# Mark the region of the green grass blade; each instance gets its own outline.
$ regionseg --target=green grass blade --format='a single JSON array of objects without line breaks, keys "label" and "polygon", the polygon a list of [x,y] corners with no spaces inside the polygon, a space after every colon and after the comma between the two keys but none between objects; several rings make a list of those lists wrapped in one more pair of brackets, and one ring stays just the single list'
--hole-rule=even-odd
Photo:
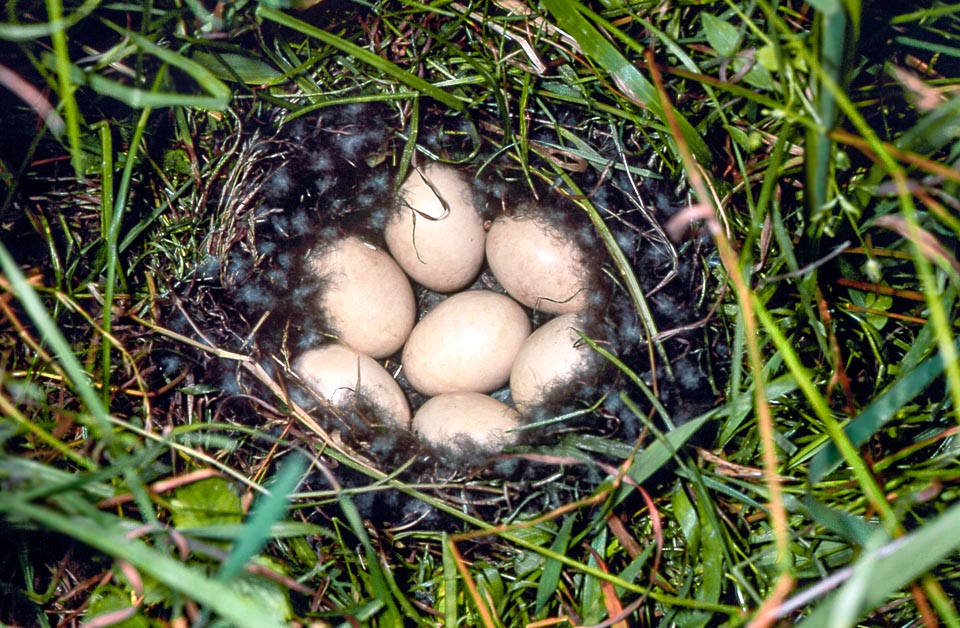
[{"label": "green grass blade", "polygon": [[[854,625],[856,618],[881,605],[900,589],[956,552],[960,546],[960,505],[955,505],[936,518],[927,520],[917,531],[869,551],[854,563],[846,584],[825,599],[817,609],[796,626],[799,628],[818,628],[822,626],[841,626]],[[850,623],[836,624],[829,620],[844,609],[849,609]],[[865,581],[869,586],[862,586]]]},{"label": "green grass blade", "polygon": [[[854,447],[861,446],[890,420],[896,416],[897,412],[928,387],[944,370],[945,364],[941,354],[937,353],[921,362],[914,370],[909,371],[877,398],[843,429]],[[819,482],[840,465],[843,458],[835,443],[830,443],[816,455],[810,463],[808,475],[811,483]],[[960,339],[956,343],[957,351],[960,352]]]},{"label": "green grass blade", "polygon": [[[543,567],[538,584],[534,612],[534,616],[539,617],[548,601],[555,595],[561,574],[562,565],[558,561],[548,559]],[[572,526],[577,517],[567,516],[550,546],[550,550],[559,554],[566,554],[570,539]]]},{"label": "green grass blade", "polygon": [[275,9],[261,4],[256,11],[259,16],[318,40],[339,50],[377,69],[400,82],[458,111],[463,111],[465,107],[461,101],[443,90],[368,50]]},{"label": "green grass blade", "polygon": [[361,515],[354,504],[346,494],[341,494],[339,501],[341,509],[352,531],[359,539],[363,548],[366,561],[366,568],[372,581],[369,593],[373,599],[384,605],[385,615],[383,625],[398,626],[402,625],[402,619],[394,598],[388,586],[379,557],[365,529]]},{"label": "green grass blade", "polygon": [[[69,55],[66,33],[63,29],[56,29],[50,34],[53,47],[54,66],[57,74],[59,92],[66,125],[66,132],[72,164],[75,173],[78,178],[82,175],[82,153],[80,133],[80,113],[75,97],[75,92],[77,84],[73,79],[72,66]],[[51,23],[57,24],[63,22],[63,8],[61,0],[46,0],[47,12]]]},{"label": "green grass blade", "polygon": [[227,582],[238,574],[243,568],[263,547],[270,537],[273,526],[281,520],[287,512],[289,496],[293,493],[304,474],[307,465],[303,456],[295,455],[287,460],[279,469],[269,494],[261,497],[252,514],[243,526],[241,533],[228,557],[219,570],[217,578],[220,582]]},{"label": "green grass blade", "polygon": [[[559,27],[575,39],[587,57],[593,60],[610,75],[627,97],[649,110],[661,122],[665,121],[664,110],[657,92],[652,83],[593,25],[584,16],[589,15],[591,19],[609,29],[615,28],[580,3],[573,0],[544,0],[543,4],[556,20]],[[712,164],[712,154],[704,141],[689,122],[676,110],[675,115],[685,140],[700,163],[706,165]],[[665,138],[669,143],[675,155],[680,155],[670,134],[665,134]]]}]

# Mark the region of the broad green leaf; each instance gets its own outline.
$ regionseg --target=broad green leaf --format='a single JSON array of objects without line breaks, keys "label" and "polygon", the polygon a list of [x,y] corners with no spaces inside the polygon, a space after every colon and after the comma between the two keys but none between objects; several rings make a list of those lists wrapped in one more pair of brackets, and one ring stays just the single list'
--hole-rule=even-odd
[{"label": "broad green leaf", "polygon": [[189,484],[176,490],[170,501],[172,519],[177,528],[191,528],[222,524],[237,523],[241,521],[243,513],[239,497],[229,481],[223,478],[213,477]]},{"label": "broad green leaf", "polygon": [[807,509],[811,519],[820,525],[842,537],[852,544],[863,548],[870,538],[881,529],[878,525],[869,523],[861,517],[828,507],[808,494],[803,502]]},{"label": "broad green leaf", "polygon": [[729,58],[734,56],[738,50],[740,37],[738,29],[730,23],[725,21],[710,13],[704,12],[700,14],[704,33],[710,45],[720,56]]},{"label": "broad green leaf", "polygon": [[191,56],[193,60],[210,71],[214,75],[221,80],[232,81],[239,79],[245,83],[256,85],[269,84],[283,77],[283,73],[261,59],[233,53],[221,53],[216,55],[198,51]]}]

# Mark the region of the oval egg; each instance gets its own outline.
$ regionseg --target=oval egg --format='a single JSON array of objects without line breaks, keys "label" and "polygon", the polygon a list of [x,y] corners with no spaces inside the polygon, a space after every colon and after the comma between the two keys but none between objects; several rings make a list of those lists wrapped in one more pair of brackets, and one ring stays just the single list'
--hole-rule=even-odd
[{"label": "oval egg", "polygon": [[559,238],[541,218],[502,216],[495,220],[488,233],[486,243],[487,260],[494,275],[508,293],[519,302],[541,312],[557,314],[575,312],[585,308],[588,296],[584,270],[585,255],[572,241]]},{"label": "oval egg", "polygon": [[396,261],[411,278],[428,289],[445,293],[466,287],[478,276],[484,257],[485,232],[482,219],[476,209],[470,187],[457,170],[444,164],[430,163],[411,172],[399,190],[399,209],[386,226],[384,233],[388,248]]},{"label": "oval egg", "polygon": [[521,306],[507,296],[493,292],[477,290],[459,293],[448,298],[437,305],[416,325],[410,335],[402,355],[404,374],[411,385],[421,393],[429,396],[454,392],[491,392],[506,384],[515,357],[531,328],[529,318]]},{"label": "oval egg", "polygon": [[517,412],[500,401],[479,393],[446,393],[433,397],[422,406],[413,419],[413,429],[428,443],[436,447],[449,448],[459,445],[478,447],[484,452],[493,452],[517,441],[516,436],[507,431],[521,425],[521,417]]},{"label": "oval egg", "polygon": [[546,394],[592,375],[597,366],[593,359],[597,354],[578,336],[579,318],[578,313],[570,313],[552,319],[533,332],[523,344],[513,365],[510,376],[511,396],[520,411],[540,404]]},{"label": "oval egg", "polygon": [[387,252],[354,237],[347,237],[335,243],[308,261],[308,266],[315,275],[325,281],[319,303],[331,327],[338,335],[340,341],[371,357],[382,358],[393,354],[402,347],[414,325],[416,314],[415,298],[407,277]]},{"label": "oval egg", "polygon": [[399,385],[383,367],[371,358],[341,344],[329,344],[303,353],[292,364],[294,370],[311,390],[335,407],[347,408],[356,403],[357,393],[381,413],[384,419],[396,426],[408,428],[411,421],[410,407]]}]

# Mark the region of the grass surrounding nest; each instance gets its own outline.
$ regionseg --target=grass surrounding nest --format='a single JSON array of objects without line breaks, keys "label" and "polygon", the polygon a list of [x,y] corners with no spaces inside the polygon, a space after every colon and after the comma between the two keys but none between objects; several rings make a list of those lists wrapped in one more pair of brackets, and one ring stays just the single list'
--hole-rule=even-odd
[{"label": "grass surrounding nest", "polygon": [[[685,4],[567,2],[321,3],[305,13],[247,1],[218,4],[213,14],[199,2],[75,5],[19,3],[0,27],[4,123],[0,259],[1,511],[6,547],[0,558],[0,622],[16,625],[156,626],[413,625],[651,625],[960,626],[958,423],[960,419],[960,361],[957,356],[960,117],[958,7],[946,4],[862,10],[858,2]],[[551,491],[551,480],[523,489],[498,486],[511,512],[497,520],[479,520],[451,486],[410,485],[368,467],[284,399],[283,390],[249,357],[165,328],[160,305],[177,304],[170,290],[203,263],[201,247],[226,188],[253,130],[271,115],[292,119],[324,106],[379,99],[416,121],[420,107],[444,107],[453,121],[481,111],[494,120],[475,141],[498,142],[531,178],[553,180],[576,168],[619,169],[691,190],[686,210],[664,227],[682,249],[691,221],[712,233],[718,255],[702,259],[714,281],[710,330],[721,329],[730,350],[712,366],[730,373],[719,407],[669,432],[654,430],[636,443],[592,443],[622,463],[599,468],[608,477],[597,489],[544,512],[530,511],[529,493]],[[245,427],[220,421],[217,391],[185,367],[177,349],[236,361],[277,394],[257,401],[266,420]],[[384,530],[363,523],[356,500],[389,487],[459,520],[457,531],[416,524]],[[302,477],[329,473],[332,465],[352,467],[370,478],[366,486],[306,492]],[[595,149],[598,138],[553,121],[557,111],[575,111],[585,130],[603,128],[623,158],[609,163]],[[641,311],[646,300],[615,241],[607,240],[611,260]],[[604,219],[585,194],[579,201],[605,237]],[[574,461],[553,458],[558,482]],[[685,444],[706,432],[714,436],[699,449]],[[411,152],[420,130],[413,122],[406,131]]]}]

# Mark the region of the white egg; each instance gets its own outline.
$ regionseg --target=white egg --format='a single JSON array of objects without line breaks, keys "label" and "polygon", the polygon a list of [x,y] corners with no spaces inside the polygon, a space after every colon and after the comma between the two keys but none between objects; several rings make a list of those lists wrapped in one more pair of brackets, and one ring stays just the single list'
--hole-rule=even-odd
[{"label": "white egg", "polygon": [[348,237],[337,242],[309,261],[310,270],[326,282],[320,296],[320,307],[341,341],[362,353],[375,358],[382,358],[393,354],[403,346],[414,324],[416,316],[415,298],[407,277],[387,252],[354,237]]},{"label": "white egg", "polygon": [[506,384],[514,360],[524,340],[530,333],[530,320],[521,306],[507,296],[495,292],[478,290],[459,293],[441,302],[416,325],[411,333],[402,355],[404,374],[414,388],[426,395],[455,392],[491,392]]},{"label": "white egg", "polygon": [[388,248],[400,266],[417,282],[425,287],[438,292],[450,292],[466,287],[478,276],[484,257],[485,232],[482,219],[475,208],[471,188],[455,168],[438,163],[431,163],[411,172],[399,190],[399,210],[387,225],[384,233]]},{"label": "white egg", "polygon": [[511,395],[518,409],[523,410],[541,403],[544,394],[592,375],[591,371],[597,367],[592,359],[596,354],[580,337],[577,332],[580,326],[578,313],[570,313],[554,318],[533,332],[523,344],[514,362],[510,376]]},{"label": "white egg", "polygon": [[303,353],[293,363],[293,369],[310,389],[334,407],[349,408],[356,403],[356,396],[360,396],[382,413],[382,418],[397,426],[408,428],[412,417],[410,407],[399,385],[383,367],[371,358],[341,344],[329,344]]},{"label": "white egg", "polygon": [[482,394],[469,392],[438,395],[427,401],[416,414],[413,420],[413,429],[428,443],[437,447],[448,448],[460,445],[475,445],[485,452],[496,451],[509,444],[516,442],[516,436],[507,432],[521,425],[520,415],[502,402]]},{"label": "white egg", "polygon": [[572,240],[561,238],[540,218],[503,216],[494,221],[487,236],[486,247],[487,260],[494,275],[508,293],[518,301],[541,312],[559,314],[583,310],[587,303],[587,289],[585,278],[584,265],[587,261],[583,253]]}]

